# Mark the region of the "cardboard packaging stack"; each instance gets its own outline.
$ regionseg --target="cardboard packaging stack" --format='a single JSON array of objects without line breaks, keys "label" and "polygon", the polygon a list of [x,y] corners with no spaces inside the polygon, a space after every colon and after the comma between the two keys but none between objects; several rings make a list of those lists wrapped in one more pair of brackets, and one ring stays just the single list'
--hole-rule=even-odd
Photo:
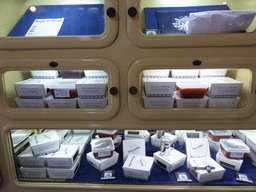
[{"label": "cardboard packaging stack", "polygon": [[100,171],[101,171],[105,170],[114,165],[118,162],[119,155],[120,154],[113,150],[115,150],[115,146],[113,141],[117,136],[117,130],[97,130],[98,135],[100,138],[91,140],[91,149],[92,151],[86,154],[87,160],[92,166]]},{"label": "cardboard packaging stack", "polygon": [[143,88],[144,90],[142,95],[144,103],[144,107],[150,109],[158,109],[169,108],[167,109],[173,108],[174,102],[174,98],[173,96],[175,88],[176,82],[172,79],[167,77],[169,77],[170,70],[147,70],[143,72],[143,76],[145,77],[142,78]]},{"label": "cardboard packaging stack", "polygon": [[238,139],[220,139],[220,148],[216,156],[216,161],[221,165],[225,167],[239,171],[244,159],[245,159],[250,152],[250,149],[242,140]]},{"label": "cardboard packaging stack", "polygon": [[221,180],[225,172],[225,169],[214,160],[211,158],[210,154],[210,150],[208,140],[203,138],[204,139],[187,139],[186,143],[187,163],[187,167],[192,175],[196,178],[199,183],[209,182],[210,181]]}]

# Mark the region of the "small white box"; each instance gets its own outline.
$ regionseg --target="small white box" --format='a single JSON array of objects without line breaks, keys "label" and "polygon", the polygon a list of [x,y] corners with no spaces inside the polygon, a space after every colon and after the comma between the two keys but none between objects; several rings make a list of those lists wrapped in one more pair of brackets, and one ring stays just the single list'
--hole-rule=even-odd
[{"label": "small white box", "polygon": [[207,94],[212,98],[236,98],[238,95],[243,84],[242,82],[238,81],[228,77],[222,77],[220,78],[206,78],[204,79],[208,82],[210,86]]},{"label": "small white box", "polygon": [[127,177],[139,179],[144,180],[148,180],[149,176],[150,176],[154,160],[154,158],[152,157],[143,156],[133,155],[129,155],[122,168],[123,168],[124,176]]},{"label": "small white box", "polygon": [[102,70],[84,70],[84,71],[86,78],[107,78],[108,77],[106,72]]},{"label": "small white box", "polygon": [[203,137],[203,132],[201,131],[190,130],[188,131],[183,131],[178,139],[179,144],[181,148],[184,148],[185,144],[187,139],[193,139],[191,138],[197,139],[195,138],[200,139],[204,138]]},{"label": "small white box", "polygon": [[97,99],[83,99],[77,98],[79,108],[85,108],[89,109],[87,108],[96,109],[102,109],[106,108],[108,103],[108,99],[107,98]]},{"label": "small white box", "polygon": [[54,99],[53,96],[50,96],[46,98],[46,102],[47,102],[49,108],[77,108],[77,100],[76,98],[68,99]]},{"label": "small white box", "polygon": [[175,135],[173,135],[169,133],[165,132],[163,136],[160,138],[158,138],[156,134],[152,135],[151,138],[151,145],[155,147],[160,148],[161,144],[161,138],[166,138],[172,142],[170,143],[174,143],[177,142],[178,137]]},{"label": "small white box", "polygon": [[170,148],[169,155],[161,155],[161,153],[159,151],[154,153],[154,159],[155,163],[165,170],[169,173],[180,167],[184,165],[186,159],[186,155],[172,148]]},{"label": "small white box", "polygon": [[106,94],[107,88],[107,79],[101,78],[103,79],[95,78],[84,78],[77,82],[76,85],[77,93],[80,99],[104,99]]},{"label": "small white box", "polygon": [[177,108],[205,108],[209,98],[206,96],[205,96],[202,98],[191,98],[193,99],[186,98],[182,98],[178,96],[176,92],[175,92],[174,96],[176,99],[176,104]]},{"label": "small white box", "polygon": [[31,74],[34,79],[54,79],[58,78],[59,75],[57,70],[33,70],[32,69]]},{"label": "small white box", "polygon": [[149,142],[150,137],[150,133],[146,130],[125,130],[124,132],[124,136],[125,140],[141,139],[143,139],[146,141],[144,142]]},{"label": "small white box", "polygon": [[220,165],[234,170],[239,171],[243,162],[243,160],[231,159],[226,158],[222,153],[220,149],[216,155],[216,160]]},{"label": "small white box", "polygon": [[218,142],[213,141],[209,136],[208,138],[209,146],[211,150],[213,150],[217,152],[220,148],[220,143]]},{"label": "small white box", "polygon": [[256,164],[256,153],[254,151],[250,150],[250,151],[249,155],[248,155],[254,164]]},{"label": "small white box", "polygon": [[76,79],[63,79],[59,78],[59,79],[54,80],[52,84],[48,86],[50,92],[55,99],[65,99],[76,98],[77,96],[76,86],[74,85],[79,81]]},{"label": "small white box", "polygon": [[20,167],[20,172],[21,170],[22,175],[24,178],[33,179],[45,179],[47,178],[47,174],[45,166],[44,168],[36,168],[32,167],[34,168],[28,167]]},{"label": "small white box", "polygon": [[44,99],[24,99],[16,98],[15,101],[19,109],[20,108],[44,108],[46,107],[46,103]]},{"label": "small white box", "polygon": [[169,78],[170,73],[170,69],[165,69],[161,70],[144,70],[143,73],[143,77],[146,78]]},{"label": "small white box", "polygon": [[37,156],[37,157],[33,155],[31,147],[30,146],[21,153],[17,156],[19,162],[22,167],[45,167],[45,156]]},{"label": "small white box", "polygon": [[199,69],[200,78],[211,77],[225,77],[227,70],[228,69]]},{"label": "small white box", "polygon": [[91,133],[95,130],[81,129],[73,129],[73,133],[76,134],[93,134]]},{"label": "small white box", "polygon": [[114,151],[113,156],[108,158],[98,159],[95,158],[93,154],[93,152],[90,152],[86,154],[87,160],[91,165],[100,171],[101,171],[105,170],[114,165],[118,162],[119,155],[120,154]]},{"label": "small white box", "polygon": [[47,93],[47,88],[52,82],[52,80],[42,79],[34,79],[30,78],[30,79],[20,82],[14,84],[14,86],[19,97],[19,98],[24,99],[44,99]]},{"label": "small white box", "polygon": [[135,140],[124,140],[123,143],[123,161],[125,162],[127,157],[128,157],[129,154],[135,155],[146,156],[146,149],[145,140],[143,139],[137,139]]},{"label": "small white box", "polygon": [[82,144],[87,145],[91,140],[91,135],[89,134],[70,134],[72,135],[68,135],[65,139],[63,143],[64,144]]},{"label": "small white box", "polygon": [[208,107],[211,108],[236,108],[238,106],[240,99],[239,97],[235,98],[215,98],[217,99],[213,98],[209,98]]},{"label": "small white box", "polygon": [[143,95],[144,107],[147,109],[172,109],[174,107],[174,103],[175,99],[173,96],[167,97],[146,97],[144,92],[143,91]]},{"label": "small white box", "polygon": [[173,69],[172,71],[171,69],[171,74],[172,78],[198,78],[199,74],[199,70],[195,69]]},{"label": "small white box", "polygon": [[62,168],[64,169],[56,168],[47,168],[47,172],[50,179],[73,179],[80,165],[81,158],[79,155],[75,162],[72,168]]},{"label": "small white box", "polygon": [[171,97],[173,94],[175,89],[176,83],[177,82],[170,78],[143,78],[143,83],[145,87],[145,95],[148,97]]},{"label": "small white box", "polygon": [[256,135],[246,135],[246,143],[248,147],[249,147],[252,152],[253,150],[256,154]]},{"label": "small white box", "polygon": [[62,144],[60,147],[59,151],[56,152],[51,154],[46,155],[45,158],[47,165],[50,168],[71,168],[74,164],[79,153],[79,146],[77,145],[68,145]]},{"label": "small white box", "polygon": [[[57,131],[56,132],[60,138],[60,139],[61,144],[68,135],[69,134],[71,133],[71,130],[56,129],[53,131]],[[46,130],[42,131],[45,133],[52,131],[54,130],[48,129]]]},{"label": "small white box", "polygon": [[37,135],[33,135],[29,137],[29,142],[32,149],[34,155],[37,156],[43,155],[55,152],[59,150],[60,144],[60,138],[56,132],[57,131],[50,131],[52,132],[42,133]]},{"label": "small white box", "polygon": [[235,137],[240,139],[244,142],[246,143],[246,130],[234,130],[234,133]]},{"label": "small white box", "polygon": [[[210,157],[206,157],[208,158],[193,158],[187,159],[187,166],[191,174],[196,178],[199,183],[209,182],[212,181],[221,180],[225,172],[225,169],[214,160]],[[212,170],[210,172],[206,171],[208,170]]]}]

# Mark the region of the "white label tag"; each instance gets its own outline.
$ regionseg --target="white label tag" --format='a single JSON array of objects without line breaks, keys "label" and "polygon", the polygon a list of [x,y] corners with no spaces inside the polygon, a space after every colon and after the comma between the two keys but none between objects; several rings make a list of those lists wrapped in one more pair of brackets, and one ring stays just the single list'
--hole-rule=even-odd
[{"label": "white label tag", "polygon": [[111,155],[111,152],[109,151],[105,151],[107,152],[98,152],[98,157],[106,157]]},{"label": "white label tag", "polygon": [[244,153],[235,152],[231,152],[230,157],[233,158],[243,158],[244,157]]},{"label": "white label tag", "polygon": [[70,97],[70,95],[69,90],[65,89],[55,89],[54,92],[55,97]]}]

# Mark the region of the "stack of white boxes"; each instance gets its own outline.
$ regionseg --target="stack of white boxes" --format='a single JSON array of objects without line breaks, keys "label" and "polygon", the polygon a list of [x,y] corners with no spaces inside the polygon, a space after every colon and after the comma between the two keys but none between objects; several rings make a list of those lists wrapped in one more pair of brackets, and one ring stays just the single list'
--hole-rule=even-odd
[{"label": "stack of white boxes", "polygon": [[77,99],[79,107],[80,108],[100,108],[102,109],[107,107],[108,101],[107,88],[108,90],[108,80],[106,72],[102,70],[87,70],[83,72],[85,72],[86,78],[81,79],[80,81],[76,83],[76,87],[78,95],[78,99]]},{"label": "stack of white boxes", "polygon": [[[172,79],[167,77],[169,77],[170,70],[146,70],[144,73],[144,76],[142,80],[144,90],[143,93],[144,107],[150,109],[154,109],[169,108],[167,109],[173,108],[174,102],[174,98],[173,96],[175,88],[176,82]],[[157,75],[151,75],[155,71]]]},{"label": "stack of white boxes", "polygon": [[67,145],[61,144],[65,137],[69,132],[68,130],[61,130],[53,131],[47,130],[41,134],[30,136],[29,139],[30,146],[24,151],[18,155],[18,159],[21,166],[20,170],[24,178],[39,179],[45,179],[48,177],[51,179],[73,179],[74,176],[79,167],[80,163],[79,149],[79,145]]},{"label": "stack of white boxes", "polygon": [[117,130],[97,130],[100,138],[94,139],[92,139],[91,144],[91,149],[92,151],[86,154],[87,160],[93,167],[100,171],[101,171],[105,170],[114,165],[118,162],[119,155],[120,154],[113,150],[115,150],[115,146],[113,141],[117,136]]}]

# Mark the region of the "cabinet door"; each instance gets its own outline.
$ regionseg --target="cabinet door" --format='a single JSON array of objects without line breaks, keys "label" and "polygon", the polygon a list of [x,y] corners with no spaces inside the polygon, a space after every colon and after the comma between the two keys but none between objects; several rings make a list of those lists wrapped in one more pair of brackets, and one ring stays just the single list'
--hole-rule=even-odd
[{"label": "cabinet door", "polygon": [[0,49],[24,49],[55,48],[94,48],[105,47],[111,44],[116,38],[118,30],[118,15],[117,0],[104,0],[86,1],[72,2],[72,5],[67,1],[5,1],[5,0],[0,3],[1,16],[0,33]]},{"label": "cabinet door", "polygon": [[[3,115],[11,119],[62,119],[98,120],[105,120],[113,118],[117,113],[119,109],[119,72],[114,63],[106,59],[55,59],[50,60],[8,60],[2,61],[1,76],[2,74],[1,87],[2,96],[1,99],[1,110]],[[42,77],[49,78],[50,74],[58,75],[58,70],[61,76],[57,79],[42,79]],[[37,76],[31,72],[44,72],[45,69],[47,71],[46,75]],[[94,74],[95,71],[102,71],[105,75],[103,78]],[[25,84],[30,84],[28,90]],[[86,77],[79,76],[85,73]],[[81,90],[78,92],[78,85]],[[80,77],[73,77],[77,75]],[[43,102],[42,106],[39,105]]]},{"label": "cabinet door", "polygon": [[[252,58],[246,58],[244,59],[238,58],[161,58],[143,58],[134,62],[129,69],[128,78],[128,85],[129,89],[128,98],[128,105],[131,113],[139,119],[146,120],[170,120],[174,121],[198,119],[199,120],[212,120],[217,119],[221,120],[240,119],[246,118],[254,114],[255,110],[255,104],[255,60]],[[206,89],[208,89],[205,104],[203,108],[199,106],[199,104],[182,107],[177,106],[178,100],[189,101],[188,99],[181,99],[175,96],[175,92],[177,91],[178,87],[177,88],[178,83],[182,79],[175,77],[169,78],[165,78],[166,85],[154,85],[159,87],[154,89],[156,95],[145,96],[146,85],[143,81],[143,74],[144,70],[153,70],[156,69],[163,69],[172,71],[174,76],[174,71],[181,70],[181,74],[185,74],[186,69],[190,71],[189,74],[193,74],[192,71],[199,71],[203,69],[228,69],[226,76],[231,77],[231,78],[237,80],[243,84],[238,95],[240,99],[239,103],[235,108],[231,108],[231,106],[227,106],[221,107],[221,105],[208,107],[208,102],[212,99],[219,99],[220,102],[220,98],[209,96],[209,90],[212,84],[210,84],[204,79],[198,77],[198,72],[195,79],[203,81],[203,83],[209,85]],[[162,91],[170,85],[170,81],[176,82],[176,91],[167,95],[167,93],[161,93],[157,97],[158,91]],[[168,107],[167,105],[170,105],[170,100],[164,100],[164,98],[170,98],[174,96],[172,106]],[[145,99],[147,99],[151,102],[151,107],[147,107]],[[232,85],[228,88],[223,90],[225,95],[229,88],[232,90]],[[186,79],[191,84],[192,78],[190,80]],[[226,98],[234,96],[224,96]],[[199,99],[201,104],[202,99]],[[227,103],[224,100],[223,103]]]},{"label": "cabinet door", "polygon": [[[220,46],[232,46],[255,45],[256,41],[256,21],[254,18],[255,10],[255,1],[249,0],[243,0],[238,2],[230,1],[223,2],[218,0],[207,2],[202,0],[196,1],[182,1],[176,2],[152,0],[154,1],[140,0],[127,0],[127,13],[128,11],[127,25],[128,35],[132,42],[139,47],[185,47]],[[241,12],[237,13],[233,13],[234,10],[247,12],[241,14],[253,14],[245,19],[242,25],[238,24],[241,20],[239,15]],[[214,14],[206,11],[225,11],[221,14],[208,16],[208,18],[220,18],[216,20],[207,21],[206,14]],[[199,16],[197,12],[203,13],[204,11],[205,17]],[[229,18],[228,13],[234,20]],[[232,17],[238,17],[235,19]],[[200,20],[200,22],[195,22]]]}]

